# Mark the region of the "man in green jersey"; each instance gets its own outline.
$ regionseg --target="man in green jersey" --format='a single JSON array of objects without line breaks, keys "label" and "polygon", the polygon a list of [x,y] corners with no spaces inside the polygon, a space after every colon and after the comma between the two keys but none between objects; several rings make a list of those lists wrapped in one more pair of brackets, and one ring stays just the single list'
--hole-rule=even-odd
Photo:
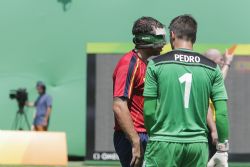
[{"label": "man in green jersey", "polygon": [[170,40],[173,50],[150,61],[147,67],[146,79],[145,83],[144,94],[145,99],[144,106],[144,116],[146,129],[149,135],[149,142],[146,149],[144,167],[203,167],[207,166],[208,156],[207,133],[207,114],[209,103],[209,97],[213,101],[216,111],[216,122],[219,139],[217,146],[217,152],[214,158],[219,160],[218,165],[227,166],[227,152],[229,148],[228,141],[228,126],[227,103],[227,96],[222,75],[218,65],[200,54],[192,51],[196,38],[197,24],[194,18],[189,15],[181,15],[172,20],[169,27],[170,33]]}]

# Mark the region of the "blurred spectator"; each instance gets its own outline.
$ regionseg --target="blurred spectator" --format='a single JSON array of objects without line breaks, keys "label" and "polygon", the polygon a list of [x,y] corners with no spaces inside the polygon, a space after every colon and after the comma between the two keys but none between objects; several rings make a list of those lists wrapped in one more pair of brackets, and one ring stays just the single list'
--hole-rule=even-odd
[{"label": "blurred spectator", "polygon": [[[226,50],[224,57],[220,52],[219,50],[215,49],[208,49],[204,54],[204,56],[213,61],[221,67],[222,75],[223,73],[223,78],[225,79],[234,57],[234,54],[228,52],[228,50]],[[215,118],[215,110],[212,102],[210,100],[210,104],[207,118],[207,122],[210,122],[210,126],[213,122],[213,127],[209,127],[210,130],[215,128],[215,132],[209,134],[211,134],[211,136],[209,135],[208,139],[209,147],[209,154],[210,158],[215,154],[217,150],[215,145],[216,143],[215,139],[218,138],[216,127],[215,122],[214,124]]]}]

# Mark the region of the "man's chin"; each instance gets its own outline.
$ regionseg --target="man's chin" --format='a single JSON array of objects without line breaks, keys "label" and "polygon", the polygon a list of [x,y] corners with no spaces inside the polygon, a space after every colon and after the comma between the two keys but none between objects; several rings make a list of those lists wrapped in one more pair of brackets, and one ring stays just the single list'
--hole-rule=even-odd
[{"label": "man's chin", "polygon": [[158,48],[160,49],[155,49],[153,53],[153,55],[160,55],[161,51],[162,53],[162,48]]},{"label": "man's chin", "polygon": [[159,52],[155,52],[154,55],[157,56],[155,55],[160,55],[161,53],[161,51],[157,51]]}]

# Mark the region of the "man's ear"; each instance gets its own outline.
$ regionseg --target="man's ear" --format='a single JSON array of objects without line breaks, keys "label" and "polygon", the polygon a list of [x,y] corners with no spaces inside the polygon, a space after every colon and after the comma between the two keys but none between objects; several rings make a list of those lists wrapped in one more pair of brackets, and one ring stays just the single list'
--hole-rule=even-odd
[{"label": "man's ear", "polygon": [[170,37],[173,39],[175,39],[175,34],[172,30],[170,33]]}]

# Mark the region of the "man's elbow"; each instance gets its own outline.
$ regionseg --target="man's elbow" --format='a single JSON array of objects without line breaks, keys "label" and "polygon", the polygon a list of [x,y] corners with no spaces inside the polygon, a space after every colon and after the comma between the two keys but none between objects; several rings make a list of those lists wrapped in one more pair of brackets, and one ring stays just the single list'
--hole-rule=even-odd
[{"label": "man's elbow", "polygon": [[216,111],[216,117],[228,117],[228,113],[227,109],[223,109],[225,110],[220,110]]},{"label": "man's elbow", "polygon": [[[222,113],[220,114],[216,114],[216,118],[219,118],[228,119],[228,114],[226,113]],[[218,121],[218,119],[215,120]]]},{"label": "man's elbow", "polygon": [[122,113],[126,113],[128,110],[127,101],[125,99],[121,98],[114,98],[113,103],[113,104],[112,108],[115,115],[116,116],[121,114]]},{"label": "man's elbow", "polygon": [[114,102],[112,107],[114,114],[118,114],[121,109],[121,108],[120,104],[119,104],[115,102]]}]

